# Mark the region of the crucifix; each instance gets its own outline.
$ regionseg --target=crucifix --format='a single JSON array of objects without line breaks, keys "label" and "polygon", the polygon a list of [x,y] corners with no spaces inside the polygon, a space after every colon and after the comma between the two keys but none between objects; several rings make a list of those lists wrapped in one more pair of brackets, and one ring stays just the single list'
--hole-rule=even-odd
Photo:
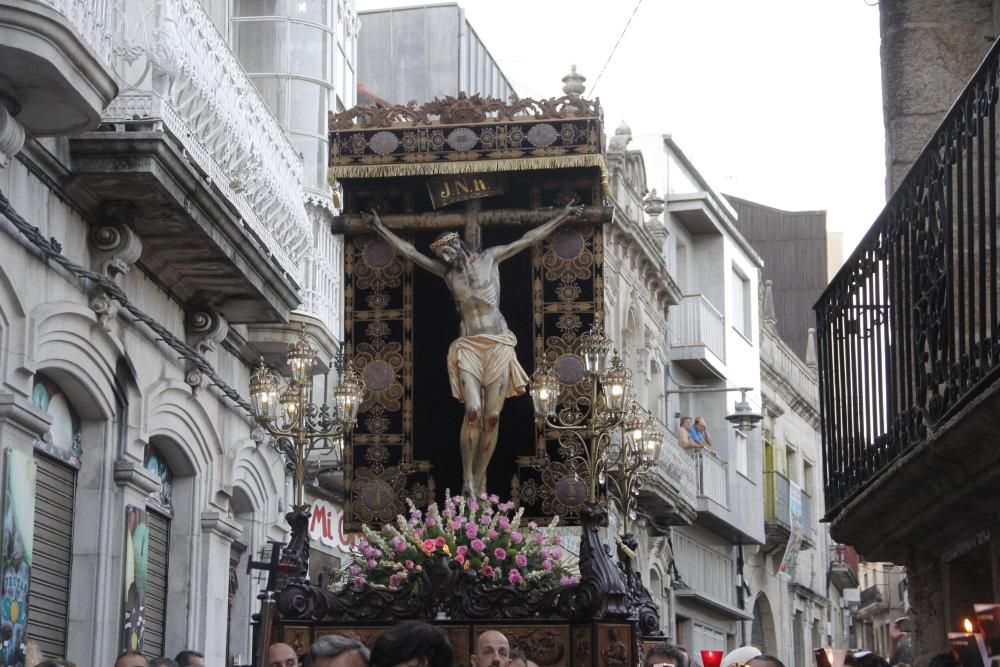
[{"label": "crucifix", "polygon": [[[497,443],[500,411],[506,398],[523,393],[529,378],[517,361],[515,352],[516,340],[499,308],[500,284],[498,264],[547,237],[566,221],[572,219],[600,222],[610,215],[605,207],[583,207],[571,202],[561,209],[516,210],[512,209],[482,211],[478,200],[467,201],[465,213],[429,213],[418,215],[389,215],[383,219],[376,213],[341,217],[337,223],[348,233],[374,231],[395,250],[418,266],[444,280],[455,302],[460,318],[460,335],[449,347],[447,365],[452,395],[464,405],[465,413],[460,433],[460,447],[463,476],[463,493],[473,496],[485,493],[487,468]],[[514,242],[482,249],[481,244],[482,224],[533,225],[530,230]],[[456,231],[443,231],[431,245],[427,254],[394,233],[393,228],[451,229],[464,226],[464,241]]]}]

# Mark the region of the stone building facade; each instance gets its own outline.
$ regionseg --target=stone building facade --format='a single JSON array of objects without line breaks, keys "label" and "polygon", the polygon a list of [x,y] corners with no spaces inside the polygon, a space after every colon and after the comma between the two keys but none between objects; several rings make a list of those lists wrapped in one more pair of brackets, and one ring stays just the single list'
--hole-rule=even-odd
[{"label": "stone building facade", "polygon": [[[26,634],[50,659],[65,656],[79,664],[108,664],[143,633],[143,651],[152,657],[192,649],[204,652],[208,664],[226,664],[250,658],[250,619],[259,583],[246,566],[272,540],[282,540],[290,495],[282,461],[272,449],[253,440],[247,393],[250,368],[262,356],[276,365],[303,323],[328,362],[339,340],[339,264],[327,221],[334,210],[334,193],[325,182],[325,110],[337,106],[341,80],[327,63],[339,62],[342,77],[355,51],[357,20],[352,3],[281,3],[281,14],[261,17],[249,11],[262,3],[184,0],[29,2],[0,2],[0,274],[0,442],[8,478],[21,470],[14,511],[34,506],[32,542],[25,520],[18,523],[25,549],[18,576],[30,582]],[[257,54],[273,54],[275,67],[255,67],[228,37],[243,39],[255,20]],[[314,97],[321,100],[310,125],[293,114]],[[310,39],[288,41],[296,30]],[[295,16],[301,4],[314,14]]]}]

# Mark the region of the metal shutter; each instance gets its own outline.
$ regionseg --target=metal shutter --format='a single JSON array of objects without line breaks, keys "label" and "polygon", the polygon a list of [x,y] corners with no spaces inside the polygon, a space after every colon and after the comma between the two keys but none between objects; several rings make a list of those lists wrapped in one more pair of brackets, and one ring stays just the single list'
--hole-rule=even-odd
[{"label": "metal shutter", "polygon": [[150,659],[163,656],[166,612],[167,576],[168,568],[170,519],[153,511],[147,511],[147,520],[149,535],[147,579],[147,589],[145,599],[145,624],[143,652]]},{"label": "metal shutter", "polygon": [[39,454],[35,459],[37,466],[33,554],[29,595],[27,638],[36,642],[46,657],[60,658],[65,656],[67,622],[72,554],[72,522],[76,476],[76,470]]}]

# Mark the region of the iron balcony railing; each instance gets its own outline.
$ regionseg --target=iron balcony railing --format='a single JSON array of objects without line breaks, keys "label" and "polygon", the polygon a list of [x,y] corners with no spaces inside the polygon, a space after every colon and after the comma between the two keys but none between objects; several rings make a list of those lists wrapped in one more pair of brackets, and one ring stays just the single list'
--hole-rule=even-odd
[{"label": "iron balcony railing", "polygon": [[845,567],[853,573],[855,581],[859,578],[860,559],[855,549],[851,546],[840,544],[834,544],[831,553],[831,559],[832,565]]},{"label": "iron balcony railing", "polygon": [[[793,521],[796,517],[792,509],[790,482],[788,478],[779,472],[765,470],[763,475],[765,502],[765,521],[779,524],[787,530],[791,531]],[[812,502],[809,494],[800,488],[800,509],[797,516],[801,526],[803,537],[810,542],[813,540],[812,521]]]},{"label": "iron balcony railing", "polygon": [[836,515],[845,503],[978,393],[1000,368],[1000,328],[997,263],[997,152],[998,42],[992,49],[867,234],[816,303],[825,484],[828,517]]},{"label": "iron balcony railing", "polygon": [[701,449],[690,452],[695,460],[697,487],[697,492],[700,497],[709,498],[724,507],[728,507],[727,463],[710,451]]}]

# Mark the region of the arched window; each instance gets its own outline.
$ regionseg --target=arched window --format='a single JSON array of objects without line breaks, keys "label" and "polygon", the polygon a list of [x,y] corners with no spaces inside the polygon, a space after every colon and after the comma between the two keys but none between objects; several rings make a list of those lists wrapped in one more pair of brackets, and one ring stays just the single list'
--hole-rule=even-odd
[{"label": "arched window", "polygon": [[36,642],[44,655],[63,656],[66,651],[70,580],[72,560],[73,516],[77,474],[83,454],[80,417],[66,395],[57,384],[41,373],[35,375],[32,397],[33,406],[46,413],[51,420],[50,431],[35,444],[36,481],[35,489],[34,539],[30,549],[32,554],[27,639]]},{"label": "arched window", "polygon": [[150,658],[163,656],[166,622],[167,577],[169,569],[170,523],[173,512],[173,471],[154,444],[147,444],[144,453],[144,467],[160,479],[160,489],[148,499],[146,516],[148,535],[148,554],[145,599],[144,621],[145,627],[143,647],[144,654]]}]

